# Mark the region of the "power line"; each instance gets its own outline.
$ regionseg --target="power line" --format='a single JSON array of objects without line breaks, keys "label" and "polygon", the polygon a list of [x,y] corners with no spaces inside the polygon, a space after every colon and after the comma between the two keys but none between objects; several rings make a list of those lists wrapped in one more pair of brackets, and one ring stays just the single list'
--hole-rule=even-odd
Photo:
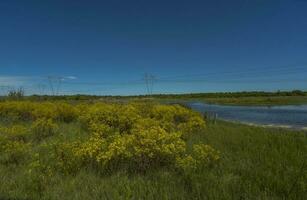
[{"label": "power line", "polygon": [[[234,69],[236,70],[217,72],[213,72],[205,74],[176,75],[172,76],[157,78],[153,74],[145,73],[142,79],[131,80],[120,82],[88,82],[76,81],[75,78],[67,78],[60,76],[51,76],[45,77],[47,84],[40,83],[32,85],[34,86],[27,91],[36,91],[32,88],[36,88],[39,94],[44,94],[49,85],[50,94],[54,95],[58,95],[62,92],[78,92],[86,93],[102,91],[107,92],[111,90],[118,89],[125,87],[133,87],[140,86],[145,84],[147,94],[153,94],[154,86],[156,84],[164,84],[168,83],[173,84],[196,83],[223,84],[235,83],[248,84],[264,82],[267,83],[283,83],[290,82],[294,83],[301,82],[306,82],[307,80],[302,77],[307,71],[307,66],[299,65],[288,65],[286,66],[268,68],[247,68],[243,70]],[[89,89],[80,90],[79,86],[77,90],[67,90],[67,88],[73,88],[79,85],[94,86]],[[2,93],[3,93],[10,88],[2,86]],[[290,79],[289,75],[299,75]],[[32,79],[38,79],[37,77],[31,78]],[[64,86],[64,91],[62,89]]]},{"label": "power line", "polygon": [[305,66],[300,66],[284,67],[278,68],[280,69],[274,68],[268,68],[264,69],[258,68],[253,68],[242,70],[237,71],[235,70],[219,72],[215,72],[203,74],[196,74],[184,75],[168,76],[159,78],[160,81],[163,80],[175,79],[180,78],[186,78],[205,77],[211,76],[230,75],[241,75],[253,73],[252,75],[255,75],[255,73],[261,73],[265,74],[270,73],[277,73],[284,72],[288,73],[295,72],[299,72],[299,70],[306,69],[307,69],[307,65]]},{"label": "power line", "polygon": [[[107,87],[111,85],[116,86],[140,85],[145,83],[147,93],[152,93],[154,83],[161,83],[165,82],[166,83],[171,82],[175,83],[180,82],[191,82],[212,81],[216,81],[219,79],[211,80],[207,78],[214,78],[218,76],[223,76],[223,79],[218,82],[232,80],[236,80],[249,79],[245,81],[248,81],[252,79],[257,79],[261,78],[270,77],[268,78],[277,77],[283,75],[287,75],[291,74],[302,73],[302,71],[298,71],[302,68],[291,68],[293,69],[275,70],[264,70],[260,71],[260,70],[233,72],[229,73],[230,72],[218,73],[211,73],[204,75],[199,75],[195,76],[185,75],[179,76],[186,79],[178,79],[180,78],[175,79],[157,78],[150,74],[146,73],[144,76],[143,80],[139,80],[123,82],[74,82],[76,81],[71,82],[67,82],[63,81],[62,84],[81,85],[102,86]],[[231,75],[231,77],[226,77],[223,75]],[[274,73],[273,75],[268,72]],[[260,72],[262,74],[256,74]],[[178,76],[172,76],[175,77],[180,77]]]},{"label": "power line", "polygon": [[144,84],[144,79],[139,79],[137,80],[133,80],[121,82],[88,82],[72,81],[68,82],[65,80],[63,80],[62,84],[80,85],[88,85],[92,86],[95,85],[93,86],[101,85],[105,86],[108,85],[123,86],[128,84],[131,85],[139,85]]}]

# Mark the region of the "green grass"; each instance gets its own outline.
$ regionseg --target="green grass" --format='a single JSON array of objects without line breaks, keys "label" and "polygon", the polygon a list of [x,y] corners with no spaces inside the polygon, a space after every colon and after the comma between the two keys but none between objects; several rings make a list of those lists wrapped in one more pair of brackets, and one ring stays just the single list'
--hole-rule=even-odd
[{"label": "green grass", "polygon": [[201,99],[204,101],[208,103],[222,104],[229,105],[241,105],[246,106],[250,105],[257,106],[264,106],[285,105],[298,105],[307,104],[307,97],[303,96],[285,96],[283,97],[244,97],[224,98],[209,98]]},{"label": "green grass", "polygon": [[227,97],[197,98],[175,98],[161,99],[157,98],[155,99],[161,102],[170,102],[175,101],[173,102],[188,101],[198,101],[207,103],[212,104],[231,105],[246,106],[271,106],[292,105],[306,105],[307,103],[307,96],[274,96],[270,97]]},{"label": "green grass", "polygon": [[[133,175],[121,172],[106,176],[102,176],[91,170],[84,170],[75,175],[66,175],[56,174],[37,189],[29,179],[26,164],[5,166],[0,164],[0,199],[92,199],[306,199],[307,193],[307,165],[306,161],[307,149],[307,133],[282,129],[272,129],[256,127],[219,121],[216,125],[210,124],[205,132],[195,134],[189,141],[190,145],[201,142],[211,145],[222,153],[219,166],[209,167],[198,173],[179,174],[173,170],[162,169],[155,171],[151,171],[141,175]],[[74,137],[81,137],[84,133],[78,128],[79,124],[61,124],[61,129],[67,134],[55,136],[46,141],[61,140],[68,140]]]}]

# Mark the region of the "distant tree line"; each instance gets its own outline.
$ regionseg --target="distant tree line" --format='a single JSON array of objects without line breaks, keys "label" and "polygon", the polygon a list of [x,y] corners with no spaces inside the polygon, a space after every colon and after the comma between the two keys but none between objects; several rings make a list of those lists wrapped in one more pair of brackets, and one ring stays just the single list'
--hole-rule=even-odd
[{"label": "distant tree line", "polygon": [[260,91],[228,92],[206,93],[201,93],[179,94],[164,94],[142,95],[127,96],[113,95],[102,96],[96,95],[85,95],[81,94],[71,95],[58,95],[54,96],[50,95],[38,95],[24,96],[24,90],[21,88],[16,90],[11,90],[6,97],[2,97],[2,100],[11,99],[16,100],[20,100],[22,99],[38,101],[45,100],[49,100],[54,101],[58,100],[77,101],[97,100],[101,99],[108,100],[118,100],[134,98],[162,98],[166,99],[171,98],[179,98],[177,99],[184,98],[228,98],[249,97],[263,97],[286,96],[307,96],[307,92],[299,90],[287,91],[268,92]]},{"label": "distant tree line", "polygon": [[270,92],[258,91],[254,91],[246,92],[248,91],[238,92],[228,92],[208,93],[200,93],[180,94],[164,94],[148,95],[143,95],[138,97],[146,97],[167,98],[227,98],[248,97],[263,97],[284,96],[307,96],[307,92],[306,92],[299,90],[294,90],[292,91],[284,91]]}]

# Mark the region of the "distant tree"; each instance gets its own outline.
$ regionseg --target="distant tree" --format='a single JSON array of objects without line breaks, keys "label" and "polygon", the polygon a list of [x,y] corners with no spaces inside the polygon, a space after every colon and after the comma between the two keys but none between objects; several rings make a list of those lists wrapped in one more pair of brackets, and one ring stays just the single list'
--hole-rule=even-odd
[{"label": "distant tree", "polygon": [[305,93],[303,91],[299,90],[293,90],[292,93],[293,96],[305,96]]}]

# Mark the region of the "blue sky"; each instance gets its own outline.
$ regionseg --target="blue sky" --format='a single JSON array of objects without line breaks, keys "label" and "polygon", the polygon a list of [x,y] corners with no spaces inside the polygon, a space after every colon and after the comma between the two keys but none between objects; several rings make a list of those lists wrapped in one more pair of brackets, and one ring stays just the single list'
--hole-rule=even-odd
[{"label": "blue sky", "polygon": [[[145,73],[154,75],[153,93],[159,93],[207,92],[224,91],[263,90],[269,91],[278,90],[307,89],[307,0],[216,0],[204,1],[130,0],[99,1],[95,0],[84,1],[78,0],[40,0],[6,0],[0,2],[0,89],[23,86],[28,93],[51,93],[50,85],[46,77],[51,76],[61,77],[60,93],[120,94],[125,95],[146,93],[146,86],[143,79]],[[56,81],[52,80],[53,87],[58,87]]]}]

